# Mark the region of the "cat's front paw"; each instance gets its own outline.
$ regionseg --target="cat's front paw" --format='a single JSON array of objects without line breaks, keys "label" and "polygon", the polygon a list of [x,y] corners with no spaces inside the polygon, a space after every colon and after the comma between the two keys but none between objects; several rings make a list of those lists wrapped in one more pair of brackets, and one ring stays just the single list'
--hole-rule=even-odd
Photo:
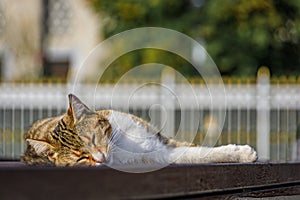
[{"label": "cat's front paw", "polygon": [[237,146],[239,153],[239,162],[247,163],[248,162],[255,162],[257,159],[258,158],[257,153],[254,149],[255,148],[253,148],[248,145],[237,145]]}]

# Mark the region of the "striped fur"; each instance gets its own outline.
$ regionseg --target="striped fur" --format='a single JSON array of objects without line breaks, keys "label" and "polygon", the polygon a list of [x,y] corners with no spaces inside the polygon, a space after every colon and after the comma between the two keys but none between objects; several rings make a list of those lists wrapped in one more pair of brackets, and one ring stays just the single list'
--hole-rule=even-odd
[{"label": "striped fur", "polygon": [[[27,148],[21,158],[21,160],[29,164],[47,164],[59,166],[88,165],[94,165],[98,162],[103,162],[105,156],[98,152],[106,152],[107,145],[104,145],[110,136],[111,132],[111,128],[107,119],[102,116],[95,113],[90,110],[82,104],[75,105],[80,101],[76,97],[70,96],[70,106],[67,113],[60,116],[39,120],[32,125],[25,135],[25,139],[27,143]],[[81,115],[74,113],[74,109],[83,109]]]}]

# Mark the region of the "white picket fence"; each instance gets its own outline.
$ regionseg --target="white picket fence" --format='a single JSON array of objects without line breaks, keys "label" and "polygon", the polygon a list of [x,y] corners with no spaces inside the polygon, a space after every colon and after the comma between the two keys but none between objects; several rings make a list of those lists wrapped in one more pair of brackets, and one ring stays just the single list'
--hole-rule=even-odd
[{"label": "white picket fence", "polygon": [[[18,159],[25,148],[23,134],[35,120],[64,113],[68,108],[67,95],[73,91],[89,106],[93,109],[115,109],[135,114],[150,121],[163,131],[166,135],[206,145],[219,145],[229,143],[250,144],[257,149],[261,160],[284,161],[290,161],[299,159],[299,142],[297,148],[297,139],[299,140],[300,118],[300,87],[296,84],[279,84],[273,85],[268,78],[258,80],[256,84],[227,84],[224,88],[219,85],[215,85],[176,83],[168,83],[168,88],[155,84],[127,83],[117,86],[113,84],[102,84],[97,86],[90,84],[77,85],[75,91],[72,84],[32,84],[0,83],[0,159],[5,160]],[[214,88],[221,93],[225,91],[226,96],[213,96],[218,99],[213,101],[208,88]],[[213,136],[213,131],[214,128],[222,127],[222,134]],[[224,124],[219,124],[225,116]],[[194,93],[189,92],[192,86]],[[195,100],[200,104],[195,106]]]}]

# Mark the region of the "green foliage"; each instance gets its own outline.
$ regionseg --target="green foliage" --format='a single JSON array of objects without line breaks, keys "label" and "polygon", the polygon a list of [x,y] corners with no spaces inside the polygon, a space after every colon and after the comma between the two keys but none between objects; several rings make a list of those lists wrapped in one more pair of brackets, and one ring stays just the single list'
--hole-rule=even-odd
[{"label": "green foliage", "polygon": [[[169,28],[179,31],[197,39],[205,41],[205,47],[223,75],[254,76],[260,66],[264,65],[269,67],[272,74],[278,75],[285,74],[300,74],[300,1],[296,0],[227,0],[223,1],[211,0],[142,0],[117,0],[113,1],[105,0],[92,0],[92,6],[102,15],[104,35],[106,38],[125,30],[138,27],[153,26]],[[145,51],[136,51],[124,56],[114,63],[115,67],[115,72],[110,74],[122,73],[137,65],[149,62],[156,62],[169,65],[177,69],[182,72],[187,76],[196,76],[198,75],[189,64],[178,56],[156,50],[149,50]]]},{"label": "green foliage", "polygon": [[297,19],[299,16],[299,3],[290,1],[274,1],[268,0],[264,1],[254,0],[245,0],[235,1],[231,1],[226,1],[226,4],[214,14],[218,6],[217,1],[208,1],[204,16],[207,16],[206,21],[202,27],[203,31],[199,30],[200,34],[206,39],[208,52],[212,55],[222,73],[230,75],[234,74],[239,75],[252,75],[256,73],[258,67],[262,65],[268,66],[274,74],[282,74],[299,73],[299,34],[295,27],[300,25]]}]

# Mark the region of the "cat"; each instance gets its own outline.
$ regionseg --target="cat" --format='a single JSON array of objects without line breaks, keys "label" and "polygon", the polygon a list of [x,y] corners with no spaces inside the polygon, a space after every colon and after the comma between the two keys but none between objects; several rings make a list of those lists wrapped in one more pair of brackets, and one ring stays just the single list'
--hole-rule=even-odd
[{"label": "cat", "polygon": [[59,166],[68,166],[87,165],[92,166],[104,164],[111,166],[115,165],[132,166],[142,164],[147,165],[156,164],[185,163],[183,164],[204,163],[246,162],[255,162],[257,159],[257,154],[255,150],[247,145],[233,145],[233,144],[216,147],[202,147],[186,142],[180,142],[164,136],[150,124],[144,120],[134,115],[112,110],[104,110],[94,111],[90,109],[73,94],[69,94],[69,107],[66,114],[59,116],[40,120],[34,123],[25,134],[25,138],[27,147],[21,158],[22,161],[28,164],[47,164]]}]

